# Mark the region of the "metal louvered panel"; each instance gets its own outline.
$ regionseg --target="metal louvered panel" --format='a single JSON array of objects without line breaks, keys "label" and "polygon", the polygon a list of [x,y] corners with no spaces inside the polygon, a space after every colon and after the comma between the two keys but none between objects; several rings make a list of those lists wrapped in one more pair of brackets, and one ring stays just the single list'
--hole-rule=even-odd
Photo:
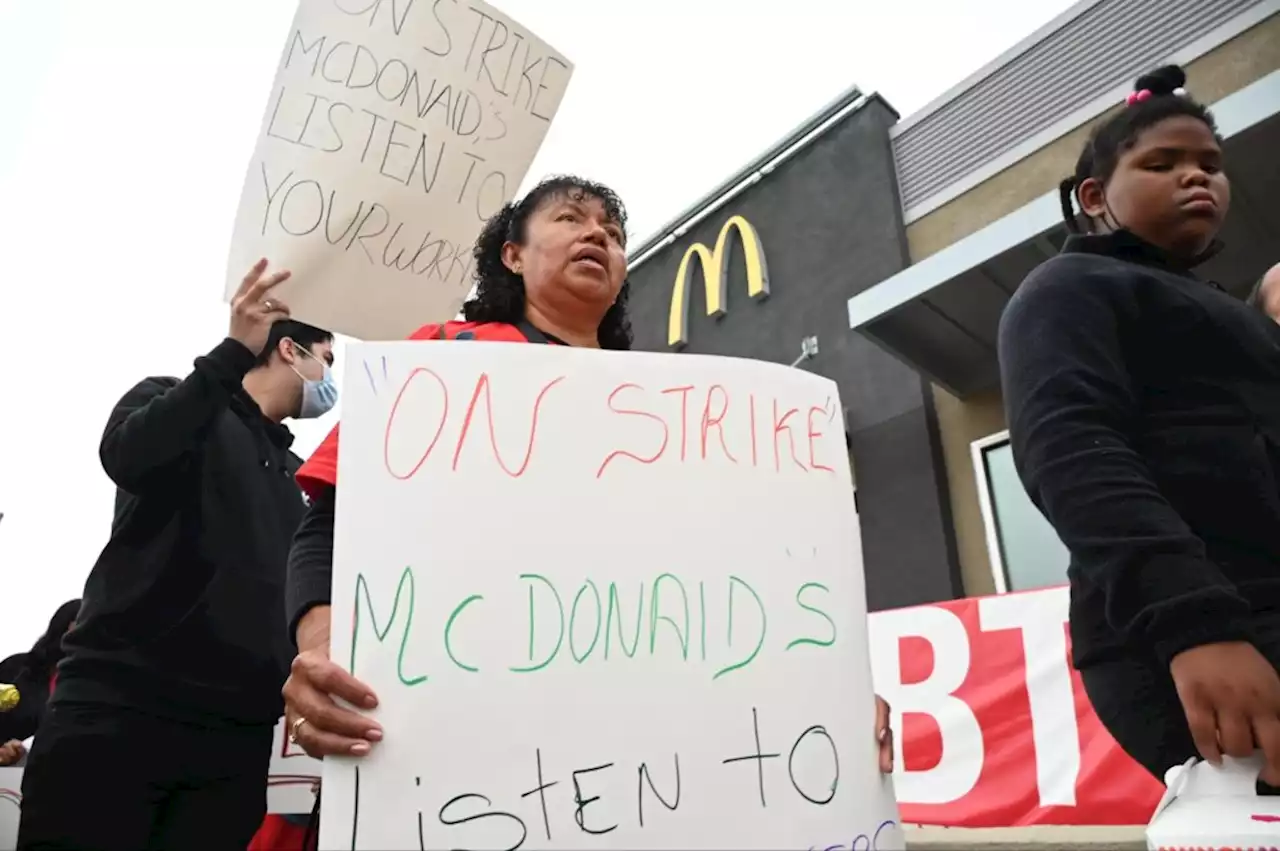
[{"label": "metal louvered panel", "polygon": [[1261,0],[1101,0],[895,137],[894,150],[904,210],[930,198],[1113,88],[1135,78],[1236,15],[1258,4]]}]

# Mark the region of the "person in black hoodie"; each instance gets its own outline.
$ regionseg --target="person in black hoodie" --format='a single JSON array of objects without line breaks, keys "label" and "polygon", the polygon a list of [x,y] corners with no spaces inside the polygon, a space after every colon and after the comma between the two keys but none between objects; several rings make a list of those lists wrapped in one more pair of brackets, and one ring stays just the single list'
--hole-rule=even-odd
[{"label": "person in black hoodie", "polygon": [[43,716],[53,687],[56,666],[63,657],[62,639],[75,621],[81,602],[78,598],[62,604],[55,612],[46,630],[28,652],[13,655],[0,662],[0,683],[8,683],[15,687],[19,696],[17,705],[6,711],[0,712],[0,766],[16,764],[26,753],[22,741],[35,735]]},{"label": "person in black hoodie", "polygon": [[281,690],[292,654],[284,611],[283,585],[290,542],[306,506],[293,475],[301,461],[290,452],[292,435],[280,422],[287,417],[319,417],[337,400],[331,376],[332,335],[289,318],[288,308],[270,295],[288,272],[267,273],[265,259],[251,269],[233,299],[228,337],[200,359],[186,379],[147,378],[125,394],[110,415],[99,447],[103,467],[118,489],[111,535],[88,579],[75,627],[67,634],[54,697],[32,748],[24,774],[19,849],[244,849],[263,820],[273,730],[282,710]]},{"label": "person in black hoodie", "polygon": [[1215,285],[1196,279],[1191,270],[1214,253],[1231,194],[1212,115],[1186,94],[1181,69],[1168,66],[1139,79],[1127,105],[1097,128],[1062,190],[1064,214],[1072,231],[1080,228],[1071,202],[1078,202],[1089,232],[1070,236],[1060,254],[1034,270],[1013,297],[1000,323],[999,355],[1013,454],[1023,484],[1070,551],[1070,625],[1074,660],[1098,717],[1122,747],[1157,778],[1198,753],[1209,761],[1264,751],[1266,783],[1280,783],[1280,430],[1280,327]]}]

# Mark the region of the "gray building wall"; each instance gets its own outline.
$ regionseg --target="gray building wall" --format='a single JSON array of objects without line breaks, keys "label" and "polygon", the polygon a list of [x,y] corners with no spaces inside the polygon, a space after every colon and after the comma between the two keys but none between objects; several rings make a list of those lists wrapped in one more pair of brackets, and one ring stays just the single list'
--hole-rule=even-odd
[{"label": "gray building wall", "polygon": [[[943,102],[914,115],[895,130],[894,146],[904,207],[910,209],[941,192],[1116,87],[1128,85],[1139,74],[1170,61],[1170,56],[1231,18],[1262,4],[1262,0],[1096,0],[1075,4],[1043,38],[1026,43],[1020,52],[959,93],[944,95]],[[1055,92],[1055,97],[1029,98],[1027,92]]]},{"label": "gray building wall", "polygon": [[876,610],[962,597],[941,449],[929,386],[914,372],[847,327],[847,298],[903,269],[908,257],[888,130],[898,117],[884,101],[874,97],[743,193],[691,228],[687,234],[631,271],[631,318],[638,348],[666,352],[668,318],[675,275],[684,252],[694,241],[713,247],[723,222],[732,215],[742,215],[756,228],[767,259],[771,296],[755,303],[747,297],[741,244],[732,241],[725,314],[718,319],[707,317],[700,272],[691,277],[687,351],[790,363],[800,354],[802,338],[817,335],[821,353],[801,366],[837,381],[845,407],[857,485],[869,608]]}]

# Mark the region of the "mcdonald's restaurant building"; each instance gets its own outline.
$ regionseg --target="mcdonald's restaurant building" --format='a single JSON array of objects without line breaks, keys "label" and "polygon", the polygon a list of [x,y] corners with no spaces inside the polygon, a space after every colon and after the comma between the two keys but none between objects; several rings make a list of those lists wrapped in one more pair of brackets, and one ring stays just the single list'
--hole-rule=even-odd
[{"label": "mcdonald's restaurant building", "polygon": [[851,89],[677,217],[631,254],[632,320],[639,348],[741,356],[788,364],[832,378],[840,387],[857,491],[869,604],[873,610],[1064,583],[1066,551],[1022,490],[1012,467],[998,377],[996,330],[1002,310],[1026,274],[1057,251],[1065,237],[1056,184],[1071,172],[1091,126],[1119,107],[1138,74],[1169,61],[1188,69],[1190,93],[1214,109],[1224,140],[1234,202],[1223,236],[1228,248],[1201,271],[1241,295],[1280,253],[1280,0],[1083,0],[916,114],[902,118],[883,97]]}]

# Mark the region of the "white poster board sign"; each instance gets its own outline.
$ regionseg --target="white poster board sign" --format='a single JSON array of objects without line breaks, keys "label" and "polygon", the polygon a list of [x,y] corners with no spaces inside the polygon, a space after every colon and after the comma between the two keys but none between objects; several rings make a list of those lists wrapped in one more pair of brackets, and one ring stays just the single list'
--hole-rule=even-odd
[{"label": "white poster board sign", "polygon": [[883,849],[904,847],[890,782],[878,773],[859,533],[836,385],[801,370],[737,359],[491,343],[404,342],[359,345],[348,352],[335,552],[333,657],[376,689],[386,737],[365,760],[326,759],[320,846],[329,849]]},{"label": "white poster board sign", "polygon": [[262,256],[295,274],[276,290],[297,319],[365,339],[402,339],[426,322],[452,318],[471,287],[472,247],[483,223],[515,195],[560,104],[573,66],[543,40],[481,0],[301,0],[283,51],[242,192],[231,245],[225,295],[229,299],[248,269]]}]

